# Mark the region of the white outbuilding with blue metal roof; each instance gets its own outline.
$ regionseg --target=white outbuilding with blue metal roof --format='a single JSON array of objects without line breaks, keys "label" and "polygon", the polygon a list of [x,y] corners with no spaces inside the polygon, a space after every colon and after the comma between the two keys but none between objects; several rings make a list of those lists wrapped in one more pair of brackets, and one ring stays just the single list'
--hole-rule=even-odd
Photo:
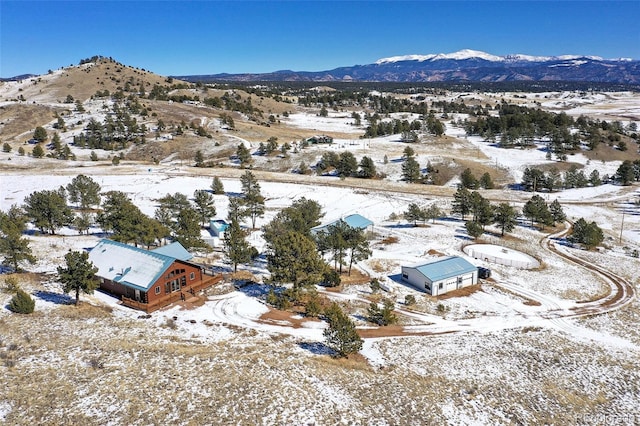
[{"label": "white outbuilding with blue metal roof", "polygon": [[461,257],[452,256],[438,258],[413,266],[402,266],[402,281],[406,282],[419,289],[424,291],[433,296],[438,296],[457,289],[476,284],[478,280],[478,268]]}]

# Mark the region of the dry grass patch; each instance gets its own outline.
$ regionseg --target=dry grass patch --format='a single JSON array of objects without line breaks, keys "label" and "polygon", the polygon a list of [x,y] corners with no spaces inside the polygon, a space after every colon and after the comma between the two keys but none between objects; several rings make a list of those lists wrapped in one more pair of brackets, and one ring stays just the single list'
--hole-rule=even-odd
[{"label": "dry grass patch", "polygon": [[633,161],[638,159],[638,144],[630,138],[624,136],[621,138],[626,142],[628,150],[624,151],[621,151],[614,146],[610,146],[605,143],[600,143],[596,149],[592,151],[591,150],[581,151],[587,158],[593,161],[602,161],[606,162],[613,161],[621,161],[628,160]]},{"label": "dry grass patch", "polygon": [[384,259],[371,259],[366,262],[373,270],[374,272],[379,273],[387,273],[391,270],[396,267],[396,262],[390,260]]},{"label": "dry grass patch", "polygon": [[[54,120],[56,111],[61,111],[63,110],[41,105],[15,104],[0,107],[0,122],[4,123],[2,129],[2,142],[9,142],[12,147],[13,151],[17,151],[19,146],[32,137],[35,127],[39,126],[43,126]],[[53,132],[47,132],[52,136]]]},{"label": "dry grass patch", "polygon": [[481,284],[476,284],[459,289],[448,292],[443,295],[437,296],[435,300],[445,300],[453,298],[462,297],[466,297],[478,291],[482,291]]},{"label": "dry grass patch", "polygon": [[369,283],[371,277],[366,273],[355,268],[351,268],[351,275],[346,275],[344,274],[340,275],[342,285],[349,285],[362,284]]},{"label": "dry grass patch", "polygon": [[396,244],[399,242],[399,238],[395,236],[388,236],[379,241],[379,244],[386,245]]}]

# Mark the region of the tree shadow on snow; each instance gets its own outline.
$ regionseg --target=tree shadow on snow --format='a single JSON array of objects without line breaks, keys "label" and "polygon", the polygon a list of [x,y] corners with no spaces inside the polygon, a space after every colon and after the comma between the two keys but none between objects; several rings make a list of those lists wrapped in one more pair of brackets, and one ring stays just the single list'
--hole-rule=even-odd
[{"label": "tree shadow on snow", "polygon": [[315,355],[328,355],[332,356],[336,353],[325,344],[321,342],[302,342],[297,344],[300,348],[310,352]]},{"label": "tree shadow on snow", "polygon": [[460,239],[464,241],[476,241],[473,238],[467,235],[459,234],[458,234],[454,236],[456,237],[454,238]]},{"label": "tree shadow on snow", "polygon": [[75,299],[66,294],[56,293],[48,291],[40,291],[35,291],[34,295],[40,299],[49,302],[56,304],[63,305],[70,305],[75,303]]},{"label": "tree shadow on snow", "polygon": [[397,229],[410,228],[416,228],[419,226],[412,224],[414,223],[406,223],[404,224],[386,225],[385,228]]},{"label": "tree shadow on snow", "polygon": [[258,298],[266,296],[269,292],[272,287],[269,285],[249,282],[244,285],[237,285],[236,288],[239,291],[250,297],[254,297]]}]

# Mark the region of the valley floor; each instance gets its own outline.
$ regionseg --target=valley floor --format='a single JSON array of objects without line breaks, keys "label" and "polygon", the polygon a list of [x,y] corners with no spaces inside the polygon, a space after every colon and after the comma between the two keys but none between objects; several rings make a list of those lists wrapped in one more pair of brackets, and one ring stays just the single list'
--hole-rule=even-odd
[{"label": "valley floor", "polygon": [[[462,221],[451,218],[415,227],[389,217],[402,214],[409,202],[434,202],[449,209],[451,189],[418,186],[399,193],[391,183],[388,191],[357,186],[363,180],[334,181],[322,187],[305,182],[261,182],[268,212],[259,224],[268,222],[278,210],[303,196],[322,203],[327,221],[352,213],[364,214],[375,222],[372,258],[357,265],[358,269],[382,280],[396,304],[403,327],[366,338],[362,352],[343,361],[331,358],[322,338],[323,322],[272,314],[263,301],[267,287],[258,284],[237,291],[229,284],[214,288],[195,306],[177,306],[145,316],[122,306],[110,296],[97,292],[78,307],[71,305],[52,274],[68,249],[92,248],[101,235],[77,236],[73,230],[63,230],[59,236],[30,236],[38,261],[21,280],[36,299],[36,312],[30,316],[15,315],[5,308],[10,296],[0,292],[0,370],[5,386],[0,387],[0,420],[10,424],[231,424],[404,425],[427,424],[634,424],[639,421],[640,379],[637,361],[640,350],[640,306],[633,293],[640,277],[637,259],[629,256],[624,246],[637,246],[638,215],[629,215],[625,227],[625,244],[617,243],[619,207],[630,197],[629,190],[612,186],[604,193],[567,191],[561,195],[569,217],[588,214],[610,219],[606,252],[587,252],[564,245],[561,233],[551,237],[552,245],[567,256],[577,257],[614,273],[630,286],[617,305],[608,301],[618,292],[616,285],[598,273],[553,252],[543,238],[547,232],[562,232],[562,227],[542,232],[523,223],[505,240],[490,232],[482,239],[533,255],[543,266],[530,270],[474,261],[493,270],[493,281],[484,281],[477,290],[465,296],[437,300],[397,282],[400,266],[438,253],[463,256],[462,247],[469,242]],[[240,191],[235,171],[173,167],[163,170],[132,165],[115,168],[91,168],[91,175],[105,190],[124,189],[144,212],[152,215],[157,197],[178,191],[189,194],[209,186],[214,172],[229,173],[223,180],[227,193]],[[9,171],[2,176],[2,209],[20,201],[35,189],[55,189],[85,169],[43,170]],[[346,305],[364,336],[372,329],[362,318],[372,294],[368,285],[350,285],[333,295]],[[488,195],[521,203],[531,194],[497,191]],[[216,251],[201,260],[220,269],[228,268]],[[260,260],[246,268],[259,280],[268,273]],[[217,216],[226,217],[226,196],[216,196]],[[402,301],[411,293],[419,302],[409,311]],[[248,240],[261,250],[263,242],[257,231]]]}]

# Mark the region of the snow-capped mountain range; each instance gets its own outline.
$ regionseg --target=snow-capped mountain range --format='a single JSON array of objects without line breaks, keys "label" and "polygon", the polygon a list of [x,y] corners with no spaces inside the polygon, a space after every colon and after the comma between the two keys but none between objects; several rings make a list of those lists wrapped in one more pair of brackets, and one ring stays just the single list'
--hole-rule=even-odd
[{"label": "snow-capped mountain range", "polygon": [[457,81],[461,82],[546,81],[598,82],[632,84],[640,84],[640,61],[626,58],[614,59],[604,59],[597,56],[575,55],[549,56],[535,56],[520,54],[499,56],[480,51],[466,49],[446,54],[410,55],[396,56],[380,59],[372,64],[342,67],[326,71],[311,72],[287,70],[261,74],[224,74],[175,77],[192,81],[211,81],[220,80],[243,81],[368,81],[391,82],[420,82]]},{"label": "snow-capped mountain range", "polygon": [[[603,61],[603,57],[595,56],[567,55],[555,56],[535,56],[520,54],[514,54],[502,56],[498,56],[480,51],[468,49],[464,49],[456,52],[447,54],[411,55],[397,56],[379,59],[374,63],[378,64],[408,61],[416,61],[423,62],[423,61],[448,59],[453,60],[463,60],[475,58],[493,62],[536,62],[555,61],[572,60],[581,58],[585,58],[596,61]],[[612,59],[609,61],[631,61],[631,59],[625,58]]]}]

